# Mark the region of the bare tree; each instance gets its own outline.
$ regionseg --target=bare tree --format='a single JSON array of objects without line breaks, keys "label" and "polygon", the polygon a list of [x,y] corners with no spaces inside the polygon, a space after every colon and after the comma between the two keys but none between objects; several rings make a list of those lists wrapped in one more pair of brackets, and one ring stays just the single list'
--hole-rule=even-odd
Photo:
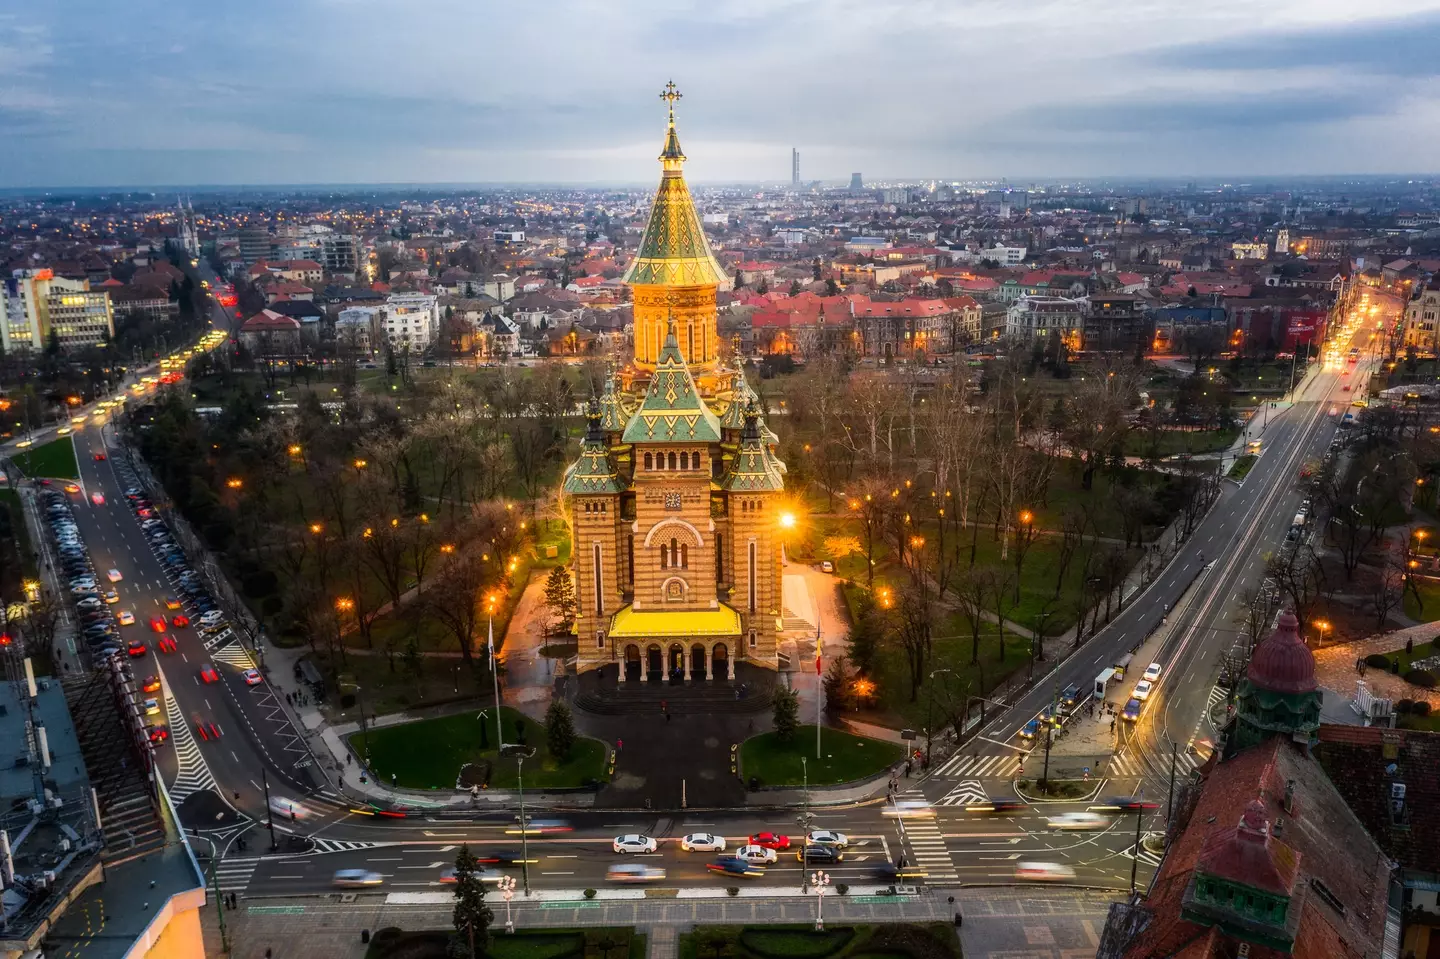
[{"label": "bare tree", "polygon": [[1366,606],[1375,614],[1377,630],[1383,630],[1391,612],[1401,607],[1407,579],[1404,560],[1387,554],[1385,561],[1373,571],[1366,589]]},{"label": "bare tree", "polygon": [[933,598],[927,584],[922,580],[915,580],[901,587],[894,614],[895,632],[906,658],[910,681],[910,702],[916,702],[932,651],[935,612]]},{"label": "bare tree", "polygon": [[459,554],[440,571],[434,584],[424,597],[426,611],[443,625],[455,638],[466,666],[474,673],[477,666],[473,651],[486,616],[486,609],[482,594],[490,580],[490,571],[480,555],[472,550],[466,550]]},{"label": "bare tree", "polygon": [[1293,551],[1282,551],[1267,558],[1265,566],[1265,575],[1276,583],[1281,593],[1288,601],[1302,631],[1306,624],[1311,607],[1323,590],[1326,584],[1323,567],[1311,544],[1298,545]]}]

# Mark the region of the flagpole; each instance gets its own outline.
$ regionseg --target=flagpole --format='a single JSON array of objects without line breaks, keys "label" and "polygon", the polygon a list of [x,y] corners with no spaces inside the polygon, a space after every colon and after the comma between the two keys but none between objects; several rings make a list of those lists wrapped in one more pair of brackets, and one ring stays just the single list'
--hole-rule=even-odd
[{"label": "flagpole", "polygon": [[822,662],[822,649],[820,621],[820,616],[817,610],[816,645],[817,705],[816,732],[817,761],[821,760],[821,730],[824,690],[823,685]]},{"label": "flagpole", "polygon": [[488,651],[494,689],[497,732],[496,748],[498,752],[503,745],[503,729],[500,708],[500,699],[498,685],[498,671],[493,640],[493,614],[489,620],[488,639]]}]

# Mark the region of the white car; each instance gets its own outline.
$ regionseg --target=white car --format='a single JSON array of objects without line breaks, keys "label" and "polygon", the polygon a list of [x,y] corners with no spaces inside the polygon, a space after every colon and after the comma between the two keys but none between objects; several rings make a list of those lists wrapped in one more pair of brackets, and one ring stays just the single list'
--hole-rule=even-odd
[{"label": "white car", "polygon": [[658,842],[653,838],[638,834],[628,834],[616,837],[612,844],[613,851],[617,853],[655,853],[658,848]]},{"label": "white car", "polygon": [[1142,701],[1147,700],[1153,688],[1152,682],[1142,680],[1138,682],[1132,691],[1132,698]]},{"label": "white car", "polygon": [[383,878],[380,873],[362,869],[344,869],[336,872],[333,877],[333,884],[338,887],[345,888],[363,887],[383,884]]},{"label": "white car", "polygon": [[1102,815],[1092,812],[1066,812],[1053,817],[1047,820],[1047,828],[1065,831],[1087,831],[1103,829],[1107,826],[1109,821]]},{"label": "white car", "polygon": [[199,621],[202,625],[209,626],[219,623],[223,618],[223,613],[217,609],[213,609],[204,613],[199,617]]},{"label": "white car", "polygon": [[817,830],[809,833],[806,837],[806,844],[829,846],[842,849],[848,847],[848,837],[841,833],[828,830]]},{"label": "white car", "polygon": [[778,856],[777,850],[753,844],[749,844],[739,847],[733,855],[749,864],[763,866],[777,862]]},{"label": "white car", "polygon": [[123,577],[122,573],[118,569],[112,568],[107,571],[107,579],[112,583],[116,583],[122,581]]},{"label": "white car", "polygon": [[707,833],[693,833],[683,837],[681,841],[681,848],[685,851],[724,851],[726,847],[726,841],[723,837]]},{"label": "white car", "polygon": [[1162,671],[1162,665],[1158,663],[1151,663],[1146,669],[1143,674],[1142,679],[1153,684],[1160,676]]},{"label": "white car", "polygon": [[898,801],[882,810],[882,815],[891,818],[907,819],[928,818],[934,818],[936,814],[934,809],[927,801],[906,800]]}]

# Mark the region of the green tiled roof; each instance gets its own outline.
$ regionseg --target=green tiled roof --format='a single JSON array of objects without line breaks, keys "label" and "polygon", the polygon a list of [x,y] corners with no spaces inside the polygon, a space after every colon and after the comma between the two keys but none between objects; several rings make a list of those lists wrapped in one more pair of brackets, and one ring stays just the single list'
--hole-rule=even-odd
[{"label": "green tiled roof", "polygon": [[605,432],[619,433],[623,431],[628,417],[616,388],[613,374],[607,376],[604,392],[600,398],[601,430]]},{"label": "green tiled roof", "polygon": [[626,486],[625,481],[620,477],[611,461],[601,430],[599,404],[593,398],[589,406],[587,435],[583,441],[580,455],[576,462],[569,467],[565,476],[563,488],[566,493],[574,495],[595,495],[620,493]]},{"label": "green tiled roof", "polygon": [[744,432],[739,449],[722,483],[724,489],[731,492],[766,492],[783,490],[784,483],[781,469],[762,439],[755,405],[746,404]]},{"label": "green tiled roof", "polygon": [[721,285],[727,276],[713,255],[681,170],[685,158],[678,141],[672,114],[661,159],[664,171],[637,254],[621,279],[628,284],[680,286]]},{"label": "green tiled roof", "polygon": [[650,380],[644,400],[626,425],[622,439],[626,443],[657,443],[718,442],[721,438],[721,425],[700,396],[690,372],[680,352],[672,319],[654,374]]}]

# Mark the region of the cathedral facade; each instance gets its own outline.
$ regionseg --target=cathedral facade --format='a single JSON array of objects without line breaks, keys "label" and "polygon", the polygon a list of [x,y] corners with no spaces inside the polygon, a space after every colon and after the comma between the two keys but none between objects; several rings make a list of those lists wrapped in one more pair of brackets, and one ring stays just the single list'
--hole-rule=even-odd
[{"label": "cathedral facade", "polygon": [[683,177],[684,157],[675,127],[674,103],[680,96],[671,83],[661,95],[669,104],[669,124],[661,155],[662,177],[638,253],[623,277],[634,293],[634,359],[591,405],[581,452],[564,477],[573,538],[572,564],[577,597],[578,669],[620,682],[699,682],[734,678],[736,661],[775,670],[781,615],[779,515],[785,468],[776,455],[776,438],[762,423],[756,396],[739,370],[727,368],[719,356],[716,293],[727,279],[710,248]]}]

